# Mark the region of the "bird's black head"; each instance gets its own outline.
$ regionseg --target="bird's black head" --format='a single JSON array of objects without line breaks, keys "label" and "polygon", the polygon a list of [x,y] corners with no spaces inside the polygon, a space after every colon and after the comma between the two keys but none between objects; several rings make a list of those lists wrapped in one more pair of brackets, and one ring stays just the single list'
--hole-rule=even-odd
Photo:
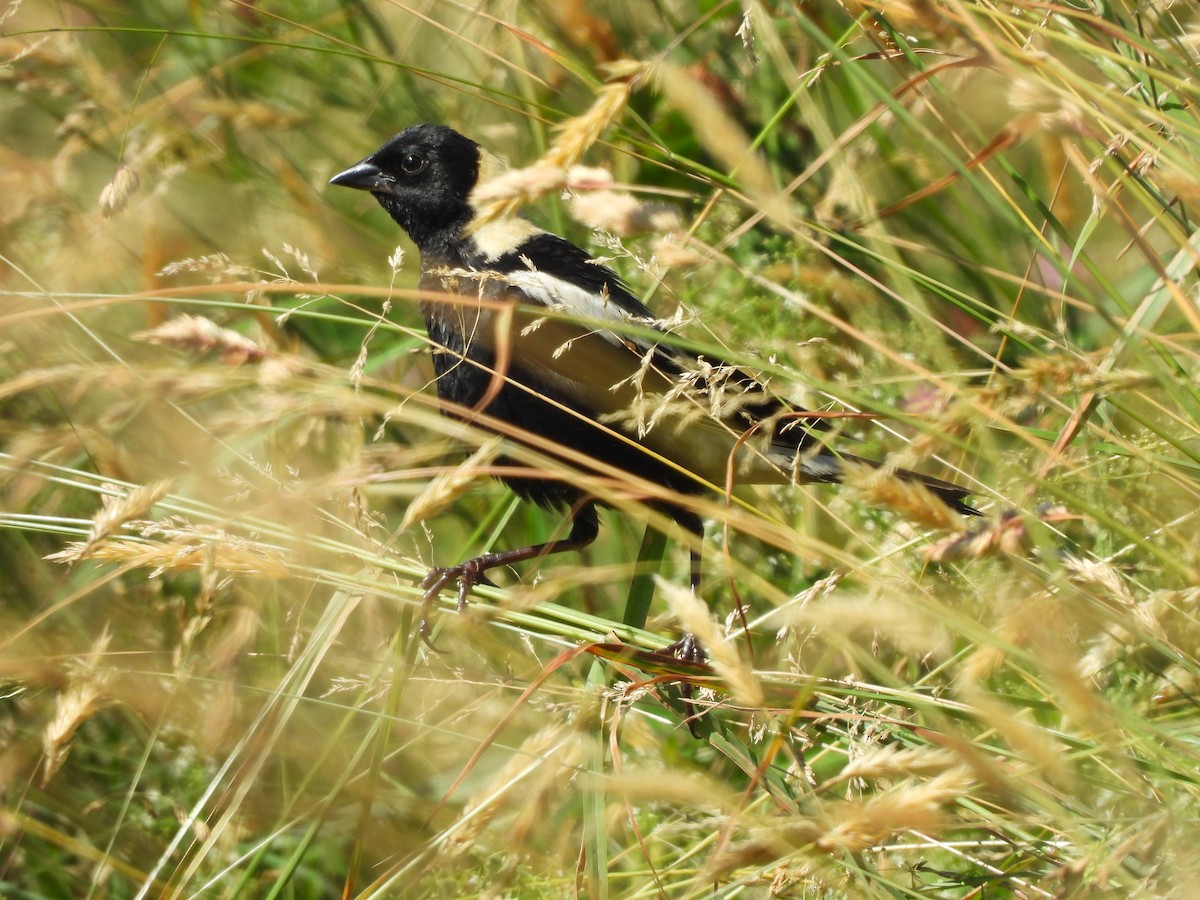
[{"label": "bird's black head", "polygon": [[380,149],[330,180],[331,184],[369,191],[405,231],[423,254],[437,251],[456,240],[474,215],[467,198],[479,178],[480,146],[446,126],[431,124],[421,124],[409,127],[384,144]]}]

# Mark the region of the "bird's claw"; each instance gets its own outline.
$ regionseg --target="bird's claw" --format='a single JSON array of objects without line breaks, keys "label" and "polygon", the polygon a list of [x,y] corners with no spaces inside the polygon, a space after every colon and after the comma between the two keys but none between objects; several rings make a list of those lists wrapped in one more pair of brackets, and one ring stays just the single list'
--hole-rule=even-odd
[{"label": "bird's claw", "polygon": [[708,657],[696,637],[690,633],[685,633],[681,638],[666,646],[663,651],[683,661],[703,664]]},{"label": "bird's claw", "polygon": [[[700,643],[692,633],[686,631],[679,639],[663,648],[665,652],[683,661],[695,663],[704,663],[708,657]],[[680,693],[685,715],[685,720],[694,739],[702,737],[695,723],[701,711],[695,705],[692,685],[684,679],[680,685]]]},{"label": "bird's claw", "polygon": [[457,581],[459,586],[457,601],[457,611],[462,614],[468,606],[468,597],[471,590],[475,585],[481,584],[495,587],[494,583],[484,575],[485,570],[479,559],[472,559],[451,567],[433,567],[420,582],[419,587],[424,589],[418,621],[418,633],[421,640],[431,651],[442,653],[432,642],[432,629],[428,620],[429,613],[438,596],[447,585]]}]

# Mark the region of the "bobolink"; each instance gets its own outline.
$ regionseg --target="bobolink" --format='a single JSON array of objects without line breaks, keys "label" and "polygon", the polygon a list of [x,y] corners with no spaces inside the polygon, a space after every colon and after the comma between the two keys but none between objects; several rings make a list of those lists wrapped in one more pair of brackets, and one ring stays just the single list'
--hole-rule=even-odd
[{"label": "bobolink", "polygon": [[[503,164],[473,141],[444,126],[423,123],[404,130],[371,155],[331,179],[331,184],[369,191],[413,241],[421,255],[422,312],[433,344],[438,393],[449,415],[488,418],[513,426],[508,435],[550,455],[590,458],[664,488],[651,502],[686,530],[701,536],[703,524],[695,512],[669,498],[690,496],[724,484],[731,455],[738,483],[839,482],[846,463],[876,467],[877,463],[830,451],[820,442],[821,422],[772,394],[745,372],[715,360],[698,358],[661,339],[652,314],[613,273],[580,248],[516,215],[483,222],[471,197],[474,189],[502,172]],[[523,499],[571,512],[570,535],[545,544],[488,554],[428,574],[420,630],[427,641],[426,609],[444,586],[459,581],[459,608],[488,569],[589,545],[598,534],[597,499],[570,482],[531,475],[504,479]],[[968,490],[927,476],[898,469],[895,476],[922,484],[959,514],[978,514],[964,502]],[[697,655],[695,643],[687,638],[673,645],[683,655]],[[692,551],[692,588],[699,587],[700,557]]]}]

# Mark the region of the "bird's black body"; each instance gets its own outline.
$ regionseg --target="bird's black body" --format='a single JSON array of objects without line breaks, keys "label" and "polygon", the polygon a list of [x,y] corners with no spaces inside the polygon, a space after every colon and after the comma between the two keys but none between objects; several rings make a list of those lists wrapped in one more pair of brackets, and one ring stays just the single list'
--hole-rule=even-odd
[{"label": "bird's black body", "polygon": [[[512,425],[518,435],[532,436],[539,450],[552,452],[554,443],[673,490],[693,493],[700,488],[695,480],[577,414],[563,409],[572,405],[570,397],[562,396],[551,380],[522,358],[520,334],[512,336],[514,349],[506,365],[504,385],[493,391],[498,369],[496,355],[487,340],[466,340],[461,321],[462,309],[435,300],[422,304],[426,327],[433,342],[447,351],[435,353],[434,360],[439,397],[454,407],[480,411],[487,416]],[[522,271],[530,262],[538,272],[559,278],[581,273],[587,277],[576,282],[593,292],[619,298],[631,307],[640,306],[607,268],[593,264],[585,252],[557,236],[541,232],[524,243],[520,254],[510,252],[486,263],[475,254],[451,253],[431,265],[423,252],[421,287],[436,296],[445,292],[447,286],[438,270]],[[586,496],[577,488],[559,479],[508,477],[504,481],[523,498],[554,509],[576,507]],[[469,296],[501,301],[511,298],[511,287],[502,281],[459,277],[456,289]],[[494,395],[483,409],[478,406],[490,393]],[[521,324],[514,324],[512,332],[519,332]]]},{"label": "bird's black body", "polygon": [[[435,353],[438,392],[451,415],[483,415],[511,427],[510,435],[553,455],[557,446],[660,487],[656,504],[691,532],[702,530],[696,514],[670,501],[723,483],[730,456],[736,455],[739,479],[746,482],[839,482],[845,461],[876,464],[828,451],[819,440],[820,429],[741,370],[687,354],[654,337],[652,314],[609,269],[594,262],[585,251],[517,216],[482,222],[472,202],[472,190],[502,171],[498,162],[473,142],[443,125],[415,125],[398,134],[372,155],[334,178],[331,183],[370,191],[415,243],[421,254],[422,310]],[[460,601],[487,568],[586,545],[596,534],[595,499],[567,481],[533,477],[505,479],[521,497],[546,506],[572,508],[575,522],[570,537],[538,547],[491,554],[430,576],[430,593],[457,578],[461,581]],[[897,476],[922,483],[958,512],[973,514],[963,488],[901,469]],[[693,585],[699,577],[699,557],[693,554]],[[742,440],[747,431],[758,432],[755,442]]]}]

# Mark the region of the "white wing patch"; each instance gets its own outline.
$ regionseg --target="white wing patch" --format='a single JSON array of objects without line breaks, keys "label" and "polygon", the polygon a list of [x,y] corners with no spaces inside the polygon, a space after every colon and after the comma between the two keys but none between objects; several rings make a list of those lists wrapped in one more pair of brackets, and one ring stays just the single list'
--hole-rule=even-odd
[{"label": "white wing patch", "polygon": [[[602,324],[595,325],[589,333],[635,355],[630,362],[630,376],[640,369],[654,368],[657,363],[669,360],[682,369],[688,369],[696,363],[692,357],[679,353],[670,346],[619,327],[628,324],[644,326],[657,324],[648,314],[644,316],[632,312],[618,300],[603,292],[593,291],[534,268],[529,259],[523,259],[529,269],[494,275],[505,283],[522,290],[533,303],[600,323],[611,322],[615,330],[605,329]],[[560,353],[570,347],[562,347]]]},{"label": "white wing patch", "polygon": [[506,273],[502,277],[505,282],[523,290],[532,300],[553,309],[557,309],[594,320],[624,323],[630,319],[627,313],[607,295],[591,291],[549,274],[531,269]]}]

